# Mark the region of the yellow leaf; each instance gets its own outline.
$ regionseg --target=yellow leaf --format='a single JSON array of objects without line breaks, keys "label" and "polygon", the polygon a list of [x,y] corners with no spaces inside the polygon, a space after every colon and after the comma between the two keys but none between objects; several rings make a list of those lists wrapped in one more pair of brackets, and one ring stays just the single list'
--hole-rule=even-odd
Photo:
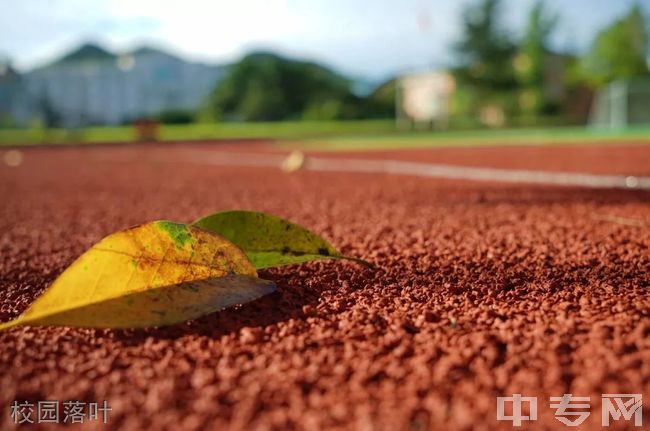
[{"label": "yellow leaf", "polygon": [[22,324],[108,328],[127,328],[169,325],[198,317],[232,305],[250,301],[273,291],[276,286],[271,282],[259,279],[255,269],[246,256],[237,246],[217,235],[199,228],[163,221],[156,221],[113,234],[103,239],[81,256],[57,278],[51,286],[17,319],[0,325],[0,329]]}]

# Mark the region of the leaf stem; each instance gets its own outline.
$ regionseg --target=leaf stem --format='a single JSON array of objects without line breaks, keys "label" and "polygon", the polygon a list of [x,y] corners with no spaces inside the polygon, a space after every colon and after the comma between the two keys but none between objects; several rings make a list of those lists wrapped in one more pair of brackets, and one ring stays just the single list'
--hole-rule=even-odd
[{"label": "leaf stem", "polygon": [[372,270],[376,270],[379,268],[378,267],[371,263],[360,258],[354,257],[352,256],[341,255],[337,256],[333,256],[340,259],[343,259],[353,261],[362,265]]}]

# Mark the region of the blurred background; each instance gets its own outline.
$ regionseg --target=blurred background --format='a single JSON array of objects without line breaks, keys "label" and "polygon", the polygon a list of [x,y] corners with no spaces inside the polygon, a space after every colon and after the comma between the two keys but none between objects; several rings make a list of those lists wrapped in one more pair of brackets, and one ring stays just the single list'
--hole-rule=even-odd
[{"label": "blurred background", "polygon": [[304,138],[340,135],[427,135],[448,136],[459,131],[512,130],[571,136],[576,134],[650,136],[650,0],[469,0],[341,1],[257,0],[227,1],[189,0],[178,1],[128,0],[25,0],[5,3],[0,20],[0,144],[8,144],[240,138]]}]

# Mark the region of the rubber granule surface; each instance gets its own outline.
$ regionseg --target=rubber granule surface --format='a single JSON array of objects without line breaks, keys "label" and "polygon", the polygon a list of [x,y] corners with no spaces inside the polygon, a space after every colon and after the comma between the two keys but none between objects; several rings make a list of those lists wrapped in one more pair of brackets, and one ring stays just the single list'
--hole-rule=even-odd
[{"label": "rubber granule surface", "polygon": [[[215,167],[155,161],[165,147],[27,149],[20,167],[0,166],[0,321],[16,317],[79,255],[104,235],[157,218],[187,223],[215,211],[237,208],[265,211],[289,218],[323,235],[343,252],[369,260],[379,267],[375,272],[353,263],[326,261],[262,271],[260,275],[278,283],[278,291],[259,300],[169,328],[141,330],[105,330],[19,327],[0,333],[0,429],[14,429],[9,408],[14,401],[73,400],[109,403],[108,423],[86,421],[82,429],[163,430],[336,430],[469,430],[512,429],[512,422],[496,421],[496,397],[519,393],[538,397],[538,420],[525,423],[526,429],[563,429],[549,406],[549,396],[591,396],[591,414],[581,429],[601,429],[601,393],[644,395],[644,424],[650,423],[650,193],[641,191],[605,190],[469,182],[371,174],[342,174],[299,171],[289,174],[270,168]],[[535,168],[573,164],[560,149],[535,159]],[[589,159],[595,172],[607,172],[614,146]],[[633,173],[648,175],[636,157],[629,159]],[[631,422],[615,421],[608,429],[631,429]],[[618,155],[614,174],[624,170]]]}]

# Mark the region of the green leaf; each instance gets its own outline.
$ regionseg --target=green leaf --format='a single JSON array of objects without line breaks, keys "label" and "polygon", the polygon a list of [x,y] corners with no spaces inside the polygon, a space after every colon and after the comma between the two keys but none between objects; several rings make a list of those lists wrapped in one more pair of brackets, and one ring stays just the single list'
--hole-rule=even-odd
[{"label": "green leaf", "polygon": [[303,263],[319,259],[347,259],[355,261],[373,269],[372,264],[360,259],[343,255],[328,242],[316,234],[301,226],[276,216],[259,212],[247,211],[228,211],[213,214],[197,220],[193,225],[214,232],[227,239],[242,249],[257,269],[275,267],[285,265]]}]

